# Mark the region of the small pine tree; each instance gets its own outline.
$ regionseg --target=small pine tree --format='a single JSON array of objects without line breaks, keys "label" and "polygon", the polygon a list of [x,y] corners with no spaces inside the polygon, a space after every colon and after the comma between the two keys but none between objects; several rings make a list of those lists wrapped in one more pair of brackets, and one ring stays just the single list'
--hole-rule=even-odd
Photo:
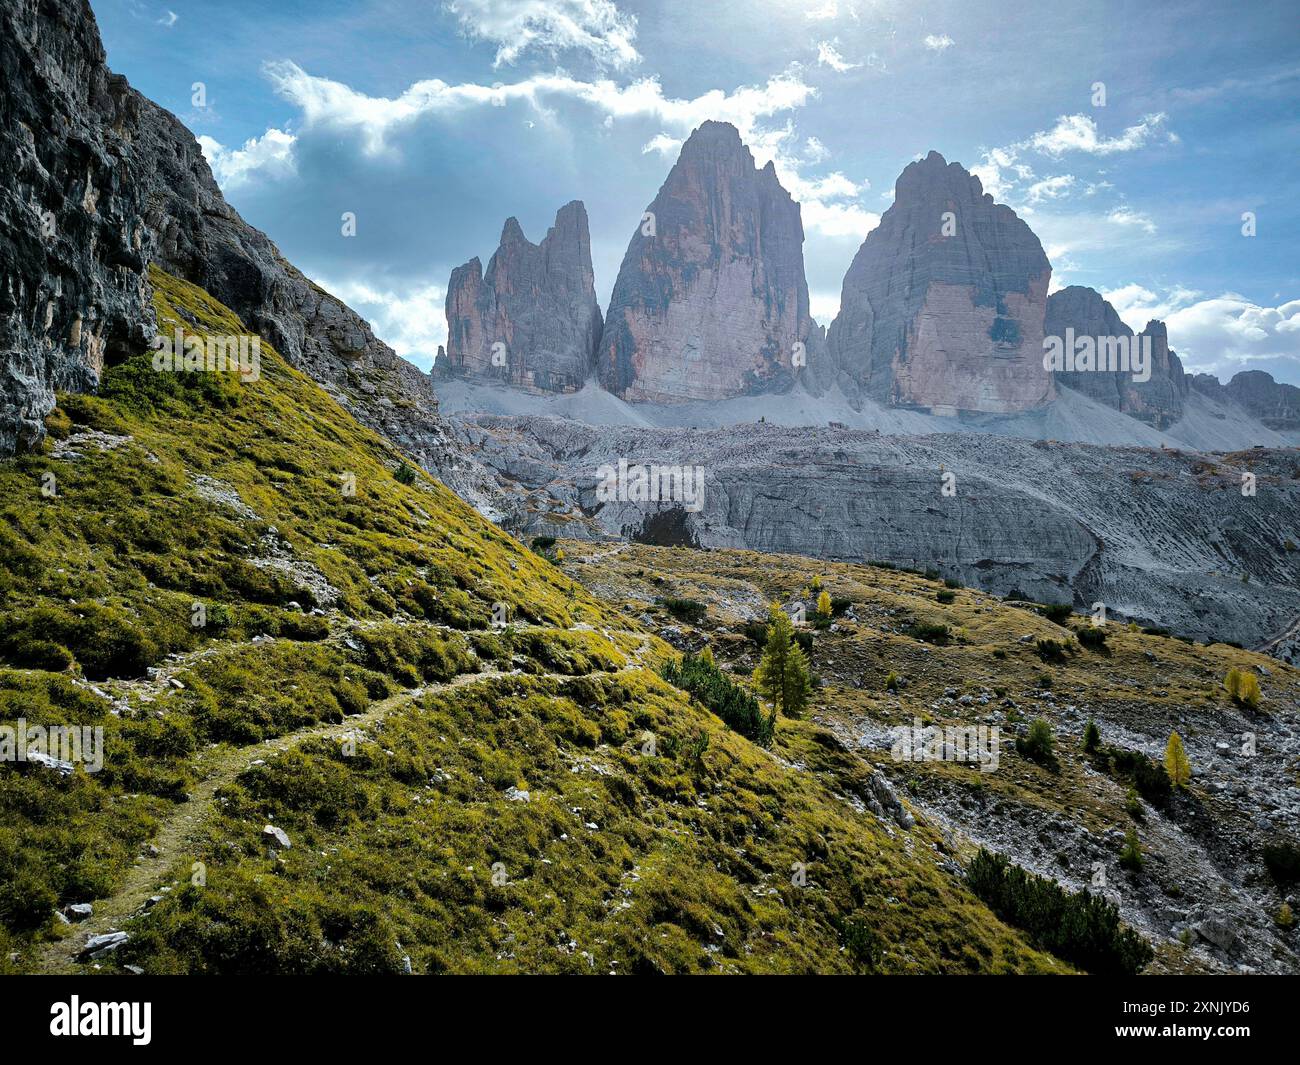
[{"label": "small pine tree", "polygon": [[1036,718],[1030,723],[1027,735],[1016,738],[1016,749],[1019,754],[1055,771],[1060,767],[1054,751],[1054,737],[1049,723],[1041,718]]},{"label": "small pine tree", "polygon": [[819,576],[815,576],[810,583],[810,589],[813,595],[817,595],[823,590],[823,579]]},{"label": "small pine tree", "polygon": [[816,608],[816,614],[818,618],[828,621],[831,619],[833,607],[831,597],[828,591],[822,590],[818,596]]},{"label": "small pine tree", "polygon": [[771,604],[767,642],[761,661],[754,674],[755,684],[776,710],[788,717],[798,717],[806,707],[811,689],[811,678],[807,659],[802,650],[794,641],[794,628],[792,622],[778,604]]},{"label": "small pine tree", "polygon": [[565,555],[562,548],[557,548],[554,557],[556,563],[560,563],[564,561]]},{"label": "small pine tree", "polygon": [[698,656],[701,662],[712,668],[716,666],[715,659],[710,646],[706,644]]},{"label": "small pine tree", "polygon": [[1141,845],[1135,830],[1131,828],[1126,832],[1125,844],[1119,859],[1121,866],[1134,872],[1140,871],[1144,864],[1144,858]]},{"label": "small pine tree", "polygon": [[1261,695],[1258,680],[1254,673],[1237,667],[1232,667],[1225,677],[1224,686],[1234,702],[1252,709],[1257,708]]},{"label": "small pine tree", "polygon": [[1086,724],[1083,736],[1083,748],[1085,752],[1092,753],[1096,751],[1100,744],[1100,732],[1098,727],[1094,721],[1090,719]]},{"label": "small pine tree", "polygon": [[1171,783],[1177,788],[1186,787],[1191,780],[1191,766],[1182,741],[1177,731],[1172,731],[1168,740],[1165,755],[1165,767]]}]

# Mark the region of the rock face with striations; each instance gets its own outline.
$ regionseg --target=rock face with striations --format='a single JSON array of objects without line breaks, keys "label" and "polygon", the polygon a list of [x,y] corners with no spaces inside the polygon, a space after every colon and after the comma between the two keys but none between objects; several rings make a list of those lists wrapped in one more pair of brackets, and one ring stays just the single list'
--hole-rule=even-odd
[{"label": "rock face with striations", "polygon": [[607,389],[628,400],[666,402],[719,399],[788,389],[803,364],[812,327],[803,260],[801,210],[779,183],[772,163],[759,170],[733,125],[710,121],[696,128],[632,238],[613,291],[598,355],[599,376]]},{"label": "rock face with striations", "polygon": [[1151,361],[1149,380],[1139,381],[1130,371],[1062,371],[1055,374],[1058,383],[1084,393],[1105,404],[1161,429],[1169,427],[1183,415],[1189,384],[1177,354],[1169,349],[1166,327],[1163,322],[1153,320],[1136,336],[1101,294],[1085,286],[1069,286],[1048,296],[1044,330],[1046,335],[1065,338],[1067,329],[1072,329],[1075,337],[1108,338],[1128,338],[1142,343],[1149,338]]},{"label": "rock face with striations", "polygon": [[106,361],[121,350],[141,348],[153,334],[152,311],[144,279],[148,237],[143,221],[148,165],[139,161],[128,132],[139,118],[140,101],[122,78],[109,73],[95,23],[84,5],[8,0],[0,9],[0,268],[0,455],[30,448],[42,439],[44,418],[53,407],[55,390],[93,390]]},{"label": "rock face with striations", "polygon": [[455,485],[460,458],[452,453],[430,378],[379,341],[362,318],[289,265],[266,235],[250,226],[226,203],[193,135],[175,118],[108,70],[95,19],[86,0],[10,0],[0,8],[0,246],[0,454],[37,445],[56,390],[93,390],[104,367],[146,345],[155,332],[147,269],[150,263],[203,288],[237,312],[247,327],[320,384],[362,421],[412,450],[424,464]]},{"label": "rock face with striations", "polygon": [[1043,324],[1051,267],[1035,234],[1007,205],[995,204],[976,178],[957,163],[948,164],[936,151],[906,167],[896,183],[894,203],[862,244],[844,280],[839,313],[829,329],[825,354],[812,376],[819,388],[836,382],[851,399],[863,395],[882,403],[924,409],[940,415],[969,411],[1006,413],[1042,406],[1056,395],[1051,375],[1043,366]]},{"label": "rock face with striations", "polygon": [[595,293],[587,214],[581,201],[574,201],[559,209],[553,226],[539,245],[529,242],[513,216],[506,221],[499,246],[484,274],[478,257],[453,270],[446,298],[448,338],[443,368],[456,375],[497,378],[517,386],[547,392],[578,390],[590,376],[603,322]]}]

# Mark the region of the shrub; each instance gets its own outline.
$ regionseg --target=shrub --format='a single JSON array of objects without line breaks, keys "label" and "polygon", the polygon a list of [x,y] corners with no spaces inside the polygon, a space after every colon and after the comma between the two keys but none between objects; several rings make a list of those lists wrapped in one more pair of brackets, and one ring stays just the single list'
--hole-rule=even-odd
[{"label": "shrub", "polygon": [[1163,765],[1158,765],[1141,752],[1112,747],[1102,747],[1096,752],[1095,760],[1098,768],[1112,776],[1131,783],[1142,797],[1155,806],[1164,806],[1172,794],[1172,784],[1168,773]]},{"label": "shrub", "polygon": [[816,617],[820,620],[829,622],[832,616],[833,610],[831,595],[826,590],[821,590],[818,595],[815,612]]},{"label": "shrub", "polygon": [[955,599],[955,594],[952,590],[943,589],[936,592],[936,599],[939,603],[947,605],[953,603]]},{"label": "shrub", "polygon": [[1005,857],[981,849],[967,870],[966,880],[972,891],[1000,918],[1026,931],[1035,945],[1094,975],[1136,975],[1154,958],[1154,950],[1137,932],[1122,925],[1117,907],[1103,898],[1083,891],[1071,894],[1054,882],[1011,864]]},{"label": "shrub", "polygon": [[329,636],[329,627],[326,621],[320,616],[291,613],[284,618],[279,627],[280,635],[287,639],[302,641],[319,641]]},{"label": "shrub", "polygon": [[1136,832],[1133,828],[1129,828],[1126,833],[1124,846],[1121,852],[1119,860],[1120,865],[1132,872],[1139,872],[1145,863],[1141,845]]},{"label": "shrub", "polygon": [[1083,736],[1083,748],[1085,752],[1092,753],[1096,751],[1100,744],[1100,731],[1094,720],[1090,719],[1086,724]]},{"label": "shrub", "polygon": [[533,538],[531,542],[532,550],[537,553],[543,554],[555,546],[557,537],[542,535]]},{"label": "shrub", "polygon": [[939,646],[945,646],[950,642],[952,633],[948,625],[941,624],[916,622],[907,628],[906,635],[915,640]]},{"label": "shrub", "polygon": [[1066,622],[1073,614],[1073,605],[1069,603],[1056,603],[1052,604],[1043,604],[1041,611],[1046,618],[1056,624],[1064,626]]},{"label": "shrub", "polygon": [[1190,763],[1180,736],[1177,731],[1172,731],[1168,740],[1165,755],[1165,768],[1171,783],[1175,788],[1184,788],[1190,783],[1191,775]]},{"label": "shrub", "polygon": [[1125,806],[1126,811],[1135,821],[1142,821],[1144,818],[1144,812],[1136,788],[1130,787],[1126,793]]},{"label": "shrub", "polygon": [[1257,709],[1261,696],[1258,680],[1253,672],[1236,667],[1232,667],[1228,672],[1225,678],[1224,685],[1233,701],[1239,705],[1252,709]]},{"label": "shrub", "polygon": [[1017,752],[1027,758],[1053,770],[1059,769],[1059,764],[1054,752],[1054,739],[1051,727],[1048,722],[1041,718],[1036,718],[1031,722],[1026,736],[1018,737],[1016,741]]},{"label": "shrub", "polygon": [[1055,664],[1062,664],[1066,662],[1069,650],[1069,644],[1053,639],[1037,639],[1035,646],[1035,651],[1044,662]]},{"label": "shrub", "polygon": [[0,638],[0,655],[17,665],[27,668],[61,670],[69,667],[65,652],[70,652],[89,679],[100,680],[112,677],[138,677],[164,653],[138,622],[122,610],[93,603],[83,603],[74,608],[41,607],[6,620],[7,631]]},{"label": "shrub", "polygon": [[721,672],[714,663],[710,654],[707,660],[704,654],[696,656],[687,654],[680,659],[666,663],[662,675],[670,683],[694,696],[733,730],[762,746],[769,746],[772,740],[775,718],[775,709],[769,714],[764,714],[756,698]]},{"label": "shrub", "polygon": [[397,469],[395,473],[396,480],[401,484],[409,486],[414,484],[417,478],[415,469],[403,461]]},{"label": "shrub", "polygon": [[1078,641],[1084,648],[1096,652],[1106,652],[1106,634],[1104,629],[1099,626],[1087,626],[1076,633]]},{"label": "shrub", "polygon": [[672,617],[686,624],[697,625],[704,619],[707,613],[707,607],[703,603],[691,599],[670,597],[662,601],[662,606]]}]

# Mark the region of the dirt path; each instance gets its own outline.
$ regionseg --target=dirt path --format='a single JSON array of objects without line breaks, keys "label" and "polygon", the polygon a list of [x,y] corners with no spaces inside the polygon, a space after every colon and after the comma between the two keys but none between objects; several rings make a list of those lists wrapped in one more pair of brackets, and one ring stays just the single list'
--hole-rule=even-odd
[{"label": "dirt path", "polygon": [[[238,747],[223,745],[204,750],[194,758],[197,781],[186,799],[163,817],[151,842],[153,849],[128,870],[118,888],[108,898],[93,900],[93,917],[68,930],[64,937],[40,945],[33,955],[33,971],[50,974],[84,971],[76,959],[91,936],[122,929],[129,918],[143,909],[149,899],[174,878],[176,863],[194,853],[189,848],[212,817],[216,792],[232,782],[256,760],[272,757],[315,739],[340,739],[381,722],[388,716],[417,703],[424,696],[506,676],[556,680],[573,679],[571,674],[555,673],[534,674],[491,670],[460,675],[449,681],[397,693],[340,722],[320,723],[253,745]],[[626,656],[626,664],[612,675],[644,668],[641,659],[651,644],[648,635],[627,630],[594,630],[640,637],[641,646]],[[149,686],[162,688],[167,679],[160,674]]]}]

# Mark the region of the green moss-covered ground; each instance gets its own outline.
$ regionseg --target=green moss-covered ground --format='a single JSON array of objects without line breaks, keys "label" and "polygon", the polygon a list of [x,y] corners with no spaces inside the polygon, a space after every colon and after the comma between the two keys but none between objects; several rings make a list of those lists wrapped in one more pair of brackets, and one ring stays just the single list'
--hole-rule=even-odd
[{"label": "green moss-covered ground", "polygon": [[[882,824],[856,800],[871,769],[811,722],[781,722],[772,752],[753,746],[655,674],[670,649],[424,475],[401,484],[402,456],[264,346],[259,380],[153,372],[148,352],[106,370],[100,396],[61,396],[45,451],[0,464],[0,721],[99,725],[106,731],[105,769],[93,775],[0,764],[0,967],[69,970],[87,933],[126,929],[131,941],[95,964],[160,972],[401,972],[501,972],[969,972],[1066,970],[996,918],[955,877],[936,833]],[[159,328],[238,335],[243,325],[201,290],[154,272]],[[59,923],[55,908],[90,900],[97,914],[82,926]],[[282,828],[293,846],[268,851],[263,826]],[[510,626],[492,629],[492,605],[508,603]]]}]

